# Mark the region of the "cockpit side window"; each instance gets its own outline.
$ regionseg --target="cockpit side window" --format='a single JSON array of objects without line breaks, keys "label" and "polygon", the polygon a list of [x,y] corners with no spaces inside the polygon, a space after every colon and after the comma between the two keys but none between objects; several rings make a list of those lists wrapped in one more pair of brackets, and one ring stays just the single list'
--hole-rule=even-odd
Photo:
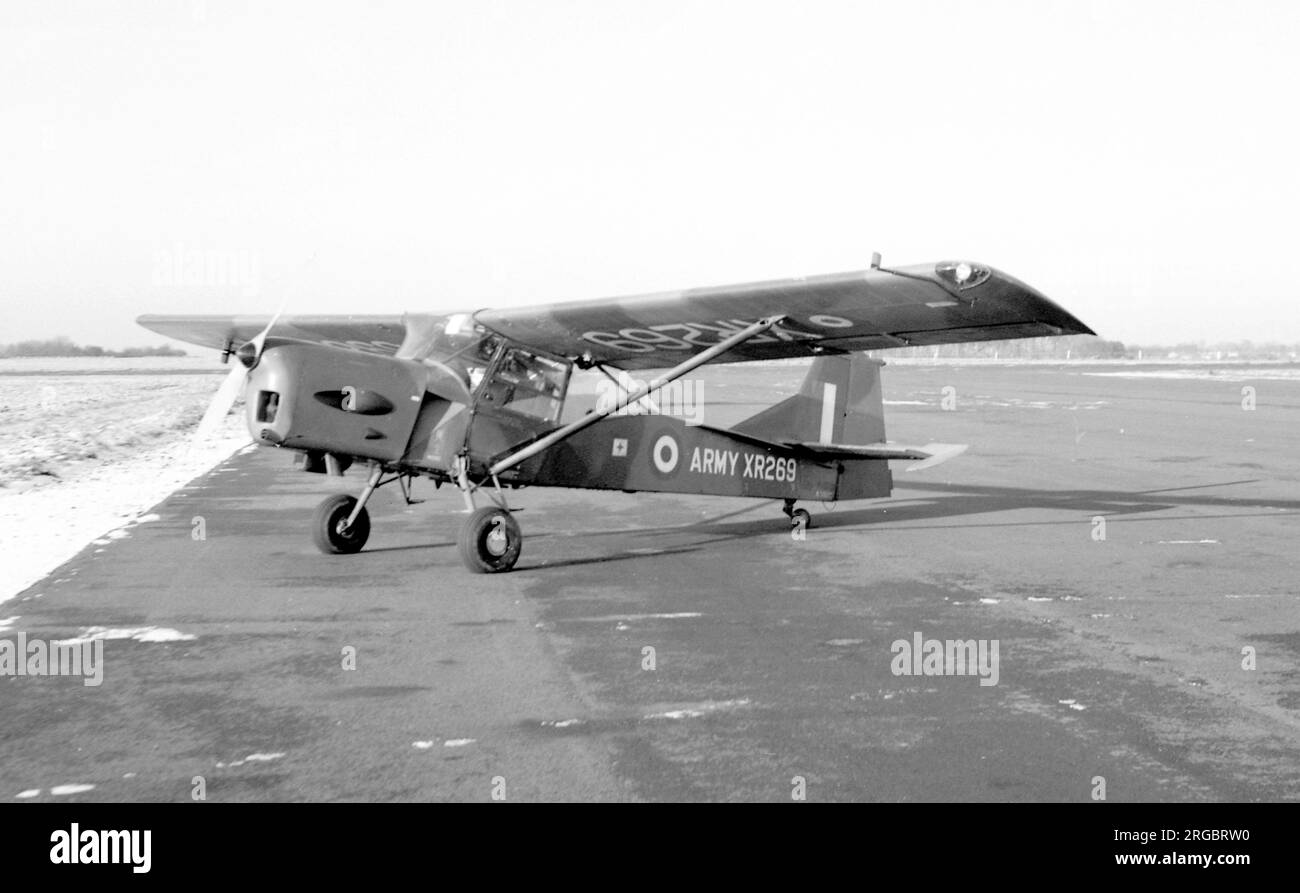
[{"label": "cockpit side window", "polygon": [[550,422],[556,421],[560,414],[571,367],[568,363],[535,354],[522,348],[511,347],[504,352],[491,374],[491,379],[484,390],[482,399],[490,404]]}]

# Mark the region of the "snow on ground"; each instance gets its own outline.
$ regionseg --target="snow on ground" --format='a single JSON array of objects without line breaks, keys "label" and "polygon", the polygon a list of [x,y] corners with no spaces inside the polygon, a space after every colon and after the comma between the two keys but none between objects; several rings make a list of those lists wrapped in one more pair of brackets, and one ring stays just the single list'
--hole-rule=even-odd
[{"label": "snow on ground", "polygon": [[129,535],[133,526],[158,520],[147,510],[251,441],[238,411],[227,417],[221,429],[203,444],[191,444],[189,436],[226,371],[211,358],[181,358],[67,358],[0,361],[0,603],[12,598],[93,542],[101,539],[100,547]]},{"label": "snow on ground", "polygon": [[1236,382],[1260,380],[1279,381],[1288,381],[1300,379],[1300,369],[1293,367],[1277,367],[1257,366],[1249,367],[1216,366],[1209,368],[1186,368],[1163,370],[1101,371],[1084,372],[1083,375],[1178,380],[1214,380]]},{"label": "snow on ground", "polygon": [[114,639],[129,639],[147,643],[191,641],[197,637],[174,629],[151,626],[139,628],[111,628],[96,626],[83,629],[76,637],[64,640],[57,640],[54,644],[60,646],[79,645],[89,643],[99,639],[105,640]]}]

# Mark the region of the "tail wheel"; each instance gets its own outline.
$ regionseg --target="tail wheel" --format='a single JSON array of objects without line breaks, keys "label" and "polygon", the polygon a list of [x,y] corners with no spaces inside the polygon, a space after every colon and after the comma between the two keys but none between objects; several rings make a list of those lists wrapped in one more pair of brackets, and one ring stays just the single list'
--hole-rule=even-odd
[{"label": "tail wheel", "polygon": [[813,526],[811,514],[806,509],[799,508],[792,511],[790,515],[790,519],[791,529],[801,529],[805,530],[809,529]]},{"label": "tail wheel", "polygon": [[522,544],[522,535],[519,525],[510,512],[496,507],[480,508],[473,512],[462,527],[458,539],[458,546],[461,558],[468,569],[477,573],[495,573],[508,571],[513,568],[519,557]]},{"label": "tail wheel", "polygon": [[326,554],[350,554],[360,551],[368,539],[370,531],[370,523],[367,510],[363,507],[354,523],[348,526],[347,521],[358,501],[355,497],[345,494],[337,494],[326,499],[317,507],[313,520],[313,539],[319,549]]}]

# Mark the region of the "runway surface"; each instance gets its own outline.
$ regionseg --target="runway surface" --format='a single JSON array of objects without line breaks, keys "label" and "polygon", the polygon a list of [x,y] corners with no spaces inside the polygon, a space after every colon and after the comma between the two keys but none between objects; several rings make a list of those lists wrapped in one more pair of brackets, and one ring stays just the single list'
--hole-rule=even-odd
[{"label": "runway surface", "polygon": [[[459,497],[416,484],[425,504],[406,507],[393,487],[373,500],[370,546],[358,556],[320,556],[309,541],[312,509],[326,494],[362,483],[303,474],[272,449],[239,454],[154,509],[159,518],[90,548],[2,609],[13,617],[0,635],[57,640],[107,627],[102,686],[72,678],[0,677],[0,798],[187,802],[201,777],[207,801],[574,800],[788,801],[802,790],[809,801],[1090,801],[1103,777],[1106,800],[1300,800],[1300,591],[1296,579],[1300,500],[1300,380],[1250,371],[1163,378],[1084,374],[1087,368],[888,367],[884,374],[890,440],[972,443],[965,456],[910,476],[896,463],[894,499],[810,508],[817,526],[795,541],[776,503],[712,498],[519,490],[525,551],[514,574],[471,576],[456,557]],[[975,675],[895,675],[893,642],[925,638],[998,642],[998,684],[982,687]],[[803,372],[787,367],[713,369],[706,381],[709,423],[729,424],[770,401],[767,384],[793,388]],[[1255,409],[1243,409],[1245,386],[1255,387]]]}]

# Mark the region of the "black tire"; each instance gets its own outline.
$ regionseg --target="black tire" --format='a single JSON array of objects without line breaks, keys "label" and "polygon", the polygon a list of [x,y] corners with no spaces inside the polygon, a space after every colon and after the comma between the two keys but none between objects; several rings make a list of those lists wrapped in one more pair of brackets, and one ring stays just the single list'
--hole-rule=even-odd
[{"label": "black tire", "polygon": [[340,529],[350,515],[357,501],[355,497],[345,494],[337,494],[326,499],[317,507],[313,519],[313,539],[317,547],[326,554],[351,554],[360,551],[368,539],[370,532],[370,523],[367,510],[363,508],[353,524],[345,532]]},{"label": "black tire", "polygon": [[792,510],[790,517],[791,530],[801,528],[805,530],[812,528],[812,516],[807,510],[801,508]]},{"label": "black tire", "polygon": [[499,573],[511,570],[519,558],[522,544],[522,533],[517,522],[509,512],[496,507],[488,507],[475,510],[463,525],[458,536],[458,547],[461,559],[469,570],[476,573]]}]

